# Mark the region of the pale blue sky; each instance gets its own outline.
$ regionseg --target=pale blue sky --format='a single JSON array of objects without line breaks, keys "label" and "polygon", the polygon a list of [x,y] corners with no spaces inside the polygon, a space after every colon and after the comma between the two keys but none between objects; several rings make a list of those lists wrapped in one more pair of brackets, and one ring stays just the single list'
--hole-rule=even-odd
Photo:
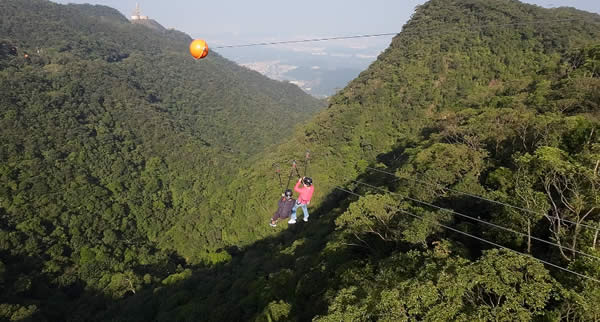
[{"label": "pale blue sky", "polygon": [[[142,9],[142,14],[154,19],[166,27],[171,27],[185,32],[194,37],[208,37],[228,33],[238,34],[239,39],[244,39],[244,35],[268,35],[269,39],[285,40],[305,36],[341,36],[361,34],[399,32],[414,10],[415,6],[422,4],[426,0],[305,0],[297,1],[275,0],[236,1],[224,0],[217,1],[161,0],[52,0],[59,3],[89,3],[106,5],[117,9],[129,17],[138,1]],[[529,0],[524,2],[535,4],[545,7],[569,6],[588,11],[600,13],[600,0]],[[257,39],[247,39],[252,42]]]}]

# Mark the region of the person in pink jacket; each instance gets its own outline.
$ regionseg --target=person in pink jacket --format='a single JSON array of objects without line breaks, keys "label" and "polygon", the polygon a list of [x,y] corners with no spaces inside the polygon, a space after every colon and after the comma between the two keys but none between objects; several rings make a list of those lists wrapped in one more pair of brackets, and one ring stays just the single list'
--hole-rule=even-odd
[{"label": "person in pink jacket", "polygon": [[[292,209],[291,218],[288,222],[288,224],[296,224],[296,212],[298,207],[302,208],[304,214],[303,219],[306,222],[308,222],[309,212],[308,214],[307,206],[310,202],[313,195],[314,189],[313,183],[311,178],[307,177],[302,177],[304,178],[299,179],[294,188],[295,191],[299,193],[296,203]],[[300,187],[301,182],[303,186]]]}]

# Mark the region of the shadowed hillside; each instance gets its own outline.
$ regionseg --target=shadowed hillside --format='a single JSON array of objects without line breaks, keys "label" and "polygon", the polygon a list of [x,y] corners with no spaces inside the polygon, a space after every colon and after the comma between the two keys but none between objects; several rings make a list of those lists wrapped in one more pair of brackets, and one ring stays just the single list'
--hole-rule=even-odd
[{"label": "shadowed hillside", "polygon": [[160,282],[179,265],[214,261],[210,252],[219,247],[208,228],[192,233],[203,240],[190,255],[179,250],[171,237],[189,233],[176,229],[176,223],[189,215],[209,221],[211,214],[200,210],[207,197],[207,187],[223,185],[244,161],[290,134],[297,123],[320,109],[322,104],[291,84],[273,81],[224,59],[215,51],[201,61],[192,60],[188,52],[190,37],[177,31],[157,32],[144,26],[132,24],[115,10],[104,6],[78,5],[60,5],[40,0],[0,2],[0,157],[0,303],[0,317],[15,320],[38,312],[52,320],[61,320],[69,309],[70,302],[96,292],[112,299],[134,291],[144,283]]},{"label": "shadowed hillside", "polygon": [[[250,245],[242,253],[231,247],[232,260],[210,271],[200,270],[177,286],[134,297],[115,309],[115,313],[131,307],[152,307],[145,319],[167,320],[171,316],[184,320],[200,316],[210,320],[301,320],[335,321],[346,320],[432,321],[481,320],[593,320],[600,314],[594,304],[600,299],[596,280],[600,279],[597,225],[600,221],[598,167],[599,154],[598,125],[599,86],[598,57],[600,16],[567,8],[549,10],[508,0],[489,0],[433,1],[421,6],[379,59],[330,101],[330,106],[294,134],[293,138],[242,171],[225,190],[214,191],[213,204],[224,216],[212,223],[222,228],[221,239],[231,245]],[[272,163],[288,164],[291,159],[302,160],[305,150],[311,150],[310,173],[318,191],[311,205],[311,223],[289,226],[282,222],[275,230],[267,225],[279,193]],[[473,237],[488,240],[591,277],[586,279],[512,252],[498,249]],[[465,195],[460,191],[529,210],[525,212]],[[361,196],[336,192],[335,186],[342,186]],[[140,311],[133,309],[127,317],[135,319]],[[370,168],[383,169],[393,175],[382,174]],[[476,221],[457,215],[449,210],[473,217]],[[258,235],[266,238],[255,243]]]},{"label": "shadowed hillside", "polygon": [[[600,189],[599,164],[600,16],[572,9],[544,9],[511,0],[433,0],[421,6],[379,59],[330,101],[329,107],[295,129],[290,138],[275,146],[244,146],[262,134],[260,126],[271,126],[280,119],[256,116],[257,127],[241,131],[233,112],[206,124],[198,120],[221,114],[197,112],[187,103],[214,91],[195,92],[194,99],[180,97],[178,78],[187,67],[174,74],[143,73],[148,59],[154,68],[170,66],[159,57],[190,59],[174,50],[135,60],[137,50],[122,51],[115,40],[115,56],[103,53],[91,60],[74,44],[66,54],[76,72],[59,77],[66,85],[49,78],[64,67],[11,55],[11,48],[2,51],[2,85],[12,89],[1,105],[22,107],[3,110],[2,119],[14,133],[3,138],[7,159],[2,163],[1,248],[2,315],[5,319],[135,321],[342,321],[596,320],[600,315],[599,259]],[[316,190],[309,223],[267,225],[281,192],[272,163],[288,165],[293,158],[302,161],[306,150],[312,154],[308,174],[314,179]],[[240,95],[257,84],[236,82],[233,72],[198,86]],[[129,102],[105,116],[107,97],[99,101],[90,88],[121,90]],[[192,66],[208,76],[211,72],[240,70],[215,57]],[[261,94],[248,93],[243,103],[255,103],[255,97],[276,97],[267,86]],[[87,15],[136,29],[103,12]],[[82,96],[69,110],[52,100]],[[226,106],[246,108],[233,97],[226,96]],[[585,277],[541,263],[536,258],[566,268]],[[485,240],[534,257],[499,249]],[[52,122],[77,126],[46,126]]]}]

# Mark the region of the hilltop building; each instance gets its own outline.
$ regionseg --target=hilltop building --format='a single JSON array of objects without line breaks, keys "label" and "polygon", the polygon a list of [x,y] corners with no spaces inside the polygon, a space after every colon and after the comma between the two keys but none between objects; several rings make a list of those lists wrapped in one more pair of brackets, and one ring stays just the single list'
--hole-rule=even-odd
[{"label": "hilltop building", "polygon": [[136,7],[134,11],[132,17],[131,15],[131,20],[147,20],[149,19],[148,16],[145,16],[141,15],[141,9],[138,2],[137,4],[136,2]]},{"label": "hilltop building", "polygon": [[137,4],[136,2],[136,7],[131,18],[131,22],[137,24],[145,25],[145,26],[150,28],[161,32],[165,32],[166,30],[164,27],[154,20],[149,18],[148,16],[145,16],[141,14],[141,9],[138,2]]}]

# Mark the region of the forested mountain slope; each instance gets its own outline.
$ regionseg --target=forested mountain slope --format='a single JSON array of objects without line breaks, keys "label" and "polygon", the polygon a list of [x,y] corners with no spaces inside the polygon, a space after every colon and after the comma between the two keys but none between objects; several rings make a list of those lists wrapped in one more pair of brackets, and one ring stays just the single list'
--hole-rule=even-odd
[{"label": "forested mountain slope", "polygon": [[[317,200],[328,195],[332,188],[365,171],[364,167],[377,161],[403,161],[424,149],[416,148],[424,142],[438,149],[437,141],[451,144],[444,147],[472,148],[482,160],[482,168],[473,170],[473,177],[461,178],[468,171],[459,167],[473,166],[469,154],[456,153],[465,160],[444,160],[460,173],[443,180],[449,187],[466,185],[465,180],[483,183],[487,173],[496,167],[512,165],[514,153],[533,152],[550,138],[540,138],[534,121],[552,116],[565,122],[564,117],[584,113],[595,113],[598,98],[594,91],[595,78],[574,81],[572,69],[580,68],[582,51],[592,45],[598,34],[599,15],[566,8],[548,10],[514,1],[493,1],[431,1],[420,7],[386,51],[365,71],[342,91],[330,99],[329,107],[296,133],[291,140],[240,173],[223,200],[214,201],[225,205],[228,215],[219,220],[231,218],[232,222],[221,223],[231,244],[249,242],[268,231],[260,221],[269,216],[273,206],[271,200],[279,188],[272,167],[273,161],[285,165],[293,158],[302,162],[305,150],[311,151],[310,173],[318,182]],[[467,123],[482,126],[467,133],[454,133]],[[494,120],[494,113],[506,117],[511,114],[515,120]],[[425,168],[411,170],[413,175],[424,174]],[[244,191],[244,202],[237,201],[239,191]],[[421,160],[424,168],[433,159]],[[554,135],[562,135],[552,130],[544,129]],[[517,145],[515,135],[523,142]],[[254,186],[247,191],[249,181]],[[239,236],[251,230],[255,233]],[[513,124],[520,119],[524,124]]]},{"label": "forested mountain slope", "polygon": [[[61,320],[70,308],[69,301],[84,298],[85,290],[117,298],[140,283],[158,281],[174,272],[175,265],[211,261],[209,251],[215,247],[206,241],[195,244],[193,254],[184,260],[170,236],[186,234],[175,224],[189,215],[199,219],[212,216],[198,208],[205,202],[207,186],[222,185],[242,162],[292,133],[293,126],[322,107],[323,103],[307,95],[294,85],[270,80],[257,73],[238,66],[214,52],[201,61],[193,61],[188,52],[190,36],[172,30],[160,32],[130,22],[115,10],[104,6],[61,5],[41,0],[0,1],[0,304],[0,317],[15,318],[42,311],[47,318]],[[206,236],[201,229],[194,236]]]},{"label": "forested mountain slope", "polygon": [[[568,8],[545,9],[511,0],[433,0],[421,6],[379,59],[330,101],[330,106],[296,132],[292,139],[242,171],[224,191],[211,197],[212,205],[224,214],[213,222],[223,243],[249,246],[240,253],[233,247],[228,249],[234,258],[214,268],[187,272],[180,285],[146,291],[117,304],[107,313],[107,318],[166,321],[172,319],[285,321],[289,320],[348,321],[464,321],[597,320],[600,316],[600,241],[597,228],[600,224],[600,143],[599,139],[600,69],[600,16]],[[302,160],[305,150],[311,150],[309,174],[317,185],[310,222],[289,226],[282,222],[274,231],[267,225],[280,192],[271,164],[285,164],[291,159]],[[587,279],[483,242],[490,241],[585,275]],[[524,211],[475,198],[462,192],[530,210]],[[333,190],[338,186],[352,190],[352,194]],[[371,169],[385,169],[391,176]],[[466,219],[455,212],[475,218]]]}]

